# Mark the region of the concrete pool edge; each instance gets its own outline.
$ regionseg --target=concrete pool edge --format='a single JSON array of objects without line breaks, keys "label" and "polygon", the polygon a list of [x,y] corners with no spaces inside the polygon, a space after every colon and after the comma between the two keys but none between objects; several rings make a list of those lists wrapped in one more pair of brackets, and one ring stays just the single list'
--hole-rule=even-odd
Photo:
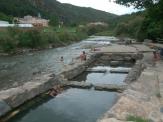
[{"label": "concrete pool edge", "polygon": [[[137,79],[128,81],[129,85],[128,89],[123,92],[120,96],[119,99],[114,106],[110,109],[102,116],[96,121],[99,122],[130,122],[126,120],[129,116],[138,117],[139,117],[148,121],[155,122],[162,122],[163,120],[163,116],[161,112],[160,113],[161,100],[162,99],[157,96],[157,93],[159,89],[159,82],[158,76],[161,71],[160,70],[161,67],[158,67],[159,61],[157,61],[155,62],[152,58],[153,58],[153,54],[151,53],[144,53],[144,57],[139,63],[142,67],[142,71],[140,75]],[[156,65],[151,64],[147,61],[149,61],[149,55],[151,60],[156,63]]]}]

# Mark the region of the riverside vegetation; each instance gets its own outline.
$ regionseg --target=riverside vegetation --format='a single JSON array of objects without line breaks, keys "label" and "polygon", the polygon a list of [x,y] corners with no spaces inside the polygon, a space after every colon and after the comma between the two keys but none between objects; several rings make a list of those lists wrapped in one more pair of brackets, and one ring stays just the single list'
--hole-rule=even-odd
[{"label": "riverside vegetation", "polygon": [[61,27],[63,28],[51,27],[53,26],[46,28],[30,28],[26,29],[14,27],[8,27],[10,28],[0,30],[0,51],[3,52],[13,54],[18,53],[22,53],[23,49],[35,49],[37,50],[51,47],[52,48],[63,46],[65,46],[72,43],[80,41],[83,39],[84,39],[91,35],[101,31],[103,30],[107,30],[107,27],[105,26],[101,26],[97,25],[99,26],[86,26],[79,28],[81,27]]},{"label": "riverside vegetation", "polygon": [[[14,2],[10,0],[1,0],[0,9],[0,20],[4,20],[7,21],[12,22],[14,16],[22,17],[28,14],[35,16],[39,13],[43,16],[42,17],[50,20],[50,28],[46,29],[30,29],[26,30],[16,29],[12,29],[10,28],[5,31],[0,31],[0,50],[4,52],[13,52],[19,48],[44,48],[50,45],[54,47],[65,45],[70,43],[76,41],[83,39],[90,35],[98,35],[124,37],[129,37],[137,39],[138,41],[142,41],[147,38],[157,42],[157,40],[162,43],[163,37],[163,17],[162,19],[163,13],[163,0],[155,0],[155,2],[152,0],[141,0],[143,1],[135,0],[116,0],[117,3],[128,6],[132,5],[136,8],[141,10],[141,11],[134,13],[126,15],[119,16],[101,11],[90,8],[79,7],[68,4],[62,4],[55,0],[15,0]],[[97,22],[102,20],[108,24],[107,28],[95,27],[87,28],[89,27],[79,28],[78,29],[79,25],[85,25],[90,22]],[[62,29],[59,33],[57,29],[51,29],[51,28],[56,28],[61,21],[67,27]],[[68,27],[75,28],[75,31],[72,33]],[[49,31],[43,31],[47,29]]]},{"label": "riverside vegetation", "polygon": [[26,29],[22,29],[18,28],[14,27],[16,28],[8,28],[0,32],[0,48],[1,52],[14,53],[15,53],[19,50],[28,48],[31,49],[39,49],[48,48],[49,46],[54,47],[64,46],[68,44],[72,43],[76,41],[80,41],[82,39],[87,37],[86,33],[80,32],[69,32],[69,31],[65,29],[59,32],[56,31],[50,28],[39,29],[39,28]]}]

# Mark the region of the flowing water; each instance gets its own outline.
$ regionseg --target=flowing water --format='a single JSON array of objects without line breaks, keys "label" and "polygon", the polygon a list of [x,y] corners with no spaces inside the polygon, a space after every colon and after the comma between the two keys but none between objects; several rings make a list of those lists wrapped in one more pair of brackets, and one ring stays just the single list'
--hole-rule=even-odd
[{"label": "flowing water", "polygon": [[[95,38],[91,38],[92,43],[88,42],[90,43],[86,42],[90,39],[82,41],[78,43],[70,45],[65,47],[52,49],[45,50],[37,52],[14,56],[0,56],[0,90],[2,89],[6,89],[10,87],[15,87],[19,85],[31,80],[38,75],[38,76],[43,74],[56,73],[60,71],[64,68],[62,63],[60,63],[60,57],[63,56],[64,58],[64,62],[65,64],[69,64],[74,58],[78,57],[83,50],[86,51],[88,51],[87,47],[88,48],[90,48],[93,43],[93,46],[96,41],[96,46],[101,45],[101,44],[106,45],[106,42],[109,42],[108,38],[106,37],[103,37],[103,42],[99,40],[99,37],[93,37]],[[99,45],[98,43],[99,41]]]}]

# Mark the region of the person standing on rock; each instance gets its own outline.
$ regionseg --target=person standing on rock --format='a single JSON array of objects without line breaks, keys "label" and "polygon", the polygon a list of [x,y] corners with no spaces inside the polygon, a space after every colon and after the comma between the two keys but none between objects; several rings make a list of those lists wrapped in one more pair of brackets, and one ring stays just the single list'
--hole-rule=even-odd
[{"label": "person standing on rock", "polygon": [[86,61],[86,54],[84,50],[80,56],[81,61]]}]

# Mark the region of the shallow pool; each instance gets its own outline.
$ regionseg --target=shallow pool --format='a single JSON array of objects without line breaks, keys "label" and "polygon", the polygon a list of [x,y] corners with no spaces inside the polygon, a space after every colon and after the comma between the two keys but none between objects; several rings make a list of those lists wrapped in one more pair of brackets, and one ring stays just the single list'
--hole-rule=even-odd
[{"label": "shallow pool", "polygon": [[95,69],[100,71],[101,70],[106,70],[106,72],[105,73],[101,72],[85,72],[72,79],[74,81],[84,81],[95,84],[97,83],[102,84],[124,84],[124,82],[123,82],[128,74],[122,73],[110,73],[111,68],[112,69],[124,70],[128,70],[131,68],[127,68],[119,67],[115,68],[106,66],[97,66],[99,67],[94,67],[91,69]]},{"label": "shallow pool", "polygon": [[13,118],[9,121],[7,122],[94,122],[104,114],[107,110],[113,106],[117,99],[117,97],[116,93],[112,92],[98,91],[93,90],[73,89],[69,89],[64,92],[56,97],[44,103],[37,107],[32,108],[27,111],[22,112]]}]

